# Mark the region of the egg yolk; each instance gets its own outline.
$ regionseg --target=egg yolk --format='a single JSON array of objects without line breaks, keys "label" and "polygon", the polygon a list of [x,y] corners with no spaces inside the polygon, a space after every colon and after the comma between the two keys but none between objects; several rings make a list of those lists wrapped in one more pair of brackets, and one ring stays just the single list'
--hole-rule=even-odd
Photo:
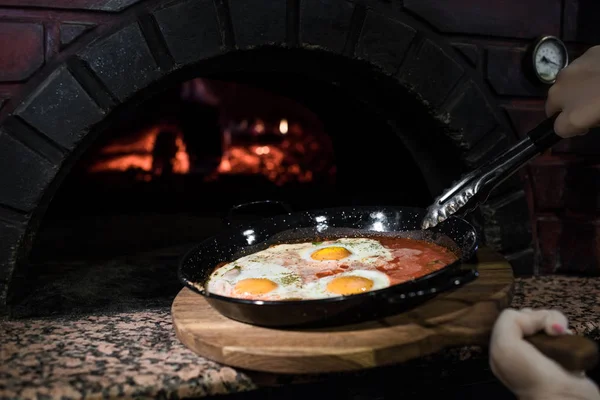
[{"label": "egg yolk", "polygon": [[245,294],[258,295],[267,293],[277,288],[277,284],[270,280],[263,278],[250,278],[244,279],[236,283],[234,290],[239,293]]},{"label": "egg yolk", "polygon": [[350,251],[343,247],[335,246],[327,247],[317,250],[311,254],[311,258],[318,261],[333,260],[340,260],[349,256],[352,254]]},{"label": "egg yolk", "polygon": [[359,294],[370,290],[373,286],[373,281],[369,279],[363,277],[355,276],[342,276],[334,279],[327,284],[327,290],[332,293],[343,295]]}]

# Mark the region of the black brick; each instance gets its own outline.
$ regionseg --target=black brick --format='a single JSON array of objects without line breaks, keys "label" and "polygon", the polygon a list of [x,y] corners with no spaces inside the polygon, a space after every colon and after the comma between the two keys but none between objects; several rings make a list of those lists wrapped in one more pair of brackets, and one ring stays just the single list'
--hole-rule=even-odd
[{"label": "black brick", "polygon": [[61,67],[50,76],[29,99],[25,104],[19,107],[17,114],[34,127],[45,134],[57,143],[71,150],[87,132],[89,128],[103,118],[105,114],[96,104],[69,72],[65,67]]},{"label": "black brick", "polygon": [[479,56],[479,51],[476,45],[467,43],[454,43],[453,46],[459,53],[464,56],[465,60],[473,66],[476,66]]},{"label": "black brick", "polygon": [[102,82],[116,97],[122,101],[160,77],[161,74],[137,24],[132,24],[104,39],[94,44],[81,55]]},{"label": "black brick", "polygon": [[[465,153],[464,158],[467,165],[472,168],[477,167],[489,161],[507,149],[509,145],[509,141],[507,136],[501,129],[497,129],[486,136],[478,143],[472,146],[468,146],[468,151]],[[448,133],[458,141],[462,141],[462,132]]]},{"label": "black brick", "polygon": [[221,51],[222,43],[222,37],[213,0],[190,0],[153,12],[168,48],[176,63],[185,64],[201,60],[216,55]]},{"label": "black brick", "polygon": [[246,0],[244,1],[236,1],[230,2],[230,10],[237,46],[243,48],[260,45],[278,43],[284,43],[286,36],[286,1],[278,1],[272,2],[261,0]]},{"label": "black brick", "polygon": [[492,131],[497,125],[496,118],[492,110],[485,97],[472,81],[467,86],[466,90],[455,100],[449,105],[447,110],[452,115],[452,119],[451,123],[453,127],[457,127],[461,129],[461,134],[460,141],[468,147],[471,147],[481,140],[483,136]]},{"label": "black brick", "polygon": [[353,5],[347,1],[325,0],[301,0],[300,17],[300,36],[302,44],[314,45],[339,53],[343,51],[350,26],[353,9]]},{"label": "black brick", "polygon": [[[13,225],[0,220],[0,286],[2,286],[3,282],[9,282],[14,268],[17,250],[25,232],[25,225]],[[0,294],[0,304],[2,301]],[[4,290],[0,289],[0,293]]]},{"label": "black brick", "polygon": [[389,73],[395,73],[400,65],[408,49],[416,34],[415,30],[409,26],[397,21],[392,20],[381,15],[369,12],[366,17],[356,51],[356,56],[368,59],[373,63],[381,67]]},{"label": "black brick", "polygon": [[525,56],[525,50],[521,50],[510,48],[491,47],[486,50],[487,58],[487,68],[486,73],[487,79],[496,93],[502,95],[545,97],[548,87],[531,81],[524,72],[523,65],[523,60]]},{"label": "black brick", "polygon": [[449,55],[431,40],[425,40],[416,55],[405,62],[405,66],[400,71],[399,78],[418,93],[433,107],[438,107],[445,99],[457,82],[462,76],[464,72],[463,68]]},{"label": "black brick", "polygon": [[60,42],[63,47],[69,44],[86,32],[94,28],[96,25],[88,24],[64,23],[60,25]]},{"label": "black brick", "polygon": [[0,203],[22,211],[32,211],[37,205],[40,198],[57,171],[58,167],[47,160],[12,137],[4,131],[0,129],[0,189]]},{"label": "black brick", "polygon": [[505,252],[516,251],[531,246],[532,241],[530,215],[528,205],[523,190],[482,204],[480,208],[482,212],[484,223],[484,232],[487,244],[493,248]]}]

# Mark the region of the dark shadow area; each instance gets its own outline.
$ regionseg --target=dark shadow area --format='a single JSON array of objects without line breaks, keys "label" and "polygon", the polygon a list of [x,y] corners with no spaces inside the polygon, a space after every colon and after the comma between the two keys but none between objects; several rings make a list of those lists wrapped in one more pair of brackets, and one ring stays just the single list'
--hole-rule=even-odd
[{"label": "dark shadow area", "polygon": [[600,272],[597,267],[600,263],[600,239],[598,235],[600,227],[596,226],[593,222],[579,216],[583,212],[593,212],[599,209],[600,203],[600,169],[594,168],[591,164],[565,167],[564,186],[561,204],[565,204],[565,209],[557,213],[562,222],[558,245],[553,254],[558,260],[556,272],[592,276],[598,276]]},{"label": "dark shadow area", "polygon": [[600,3],[594,0],[577,0],[578,6],[576,26],[577,26],[576,41],[578,42],[595,45],[596,44],[600,44],[600,31],[598,28],[598,16],[600,13]]}]

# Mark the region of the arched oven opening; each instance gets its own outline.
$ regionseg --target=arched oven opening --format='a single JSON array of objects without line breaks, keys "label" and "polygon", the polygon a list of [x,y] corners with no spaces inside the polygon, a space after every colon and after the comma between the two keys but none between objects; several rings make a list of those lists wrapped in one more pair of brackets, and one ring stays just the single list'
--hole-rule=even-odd
[{"label": "arched oven opening", "polygon": [[[11,286],[12,314],[18,316],[91,310],[96,307],[146,306],[171,300],[180,286],[176,278],[177,257],[194,244],[226,228],[222,218],[233,205],[262,200],[279,200],[298,210],[348,205],[397,205],[427,207],[434,193],[460,171],[452,145],[443,133],[443,127],[415,97],[392,81],[357,79],[374,73],[361,63],[349,63],[333,58],[328,65],[344,64],[347,70],[334,85],[301,74],[271,73],[266,76],[247,67],[244,73],[215,74],[209,78],[193,78],[166,85],[143,101],[111,115],[77,157],[56,187],[39,227],[29,255],[28,267],[22,269],[16,279],[27,284]],[[306,55],[284,52],[282,59],[306,59]],[[437,162],[437,169],[427,166],[427,157]],[[327,56],[317,53],[316,63]]]},{"label": "arched oven opening", "polygon": [[[477,68],[447,41],[409,16],[339,0],[333,9],[287,3],[274,10],[269,2],[260,3],[261,24],[229,9],[215,9],[212,2],[159,1],[151,8],[124,14],[122,23],[99,29],[69,47],[55,62],[47,65],[0,112],[0,183],[12,188],[0,195],[0,315],[16,316],[83,311],[108,304],[113,307],[165,305],[177,291],[176,264],[186,247],[224,228],[220,218],[231,205],[256,200],[282,200],[297,210],[341,205],[380,204],[424,207],[463,173],[503,150],[516,137]],[[532,271],[531,223],[521,182],[518,178],[506,183],[473,218],[485,241],[505,254],[519,270]]]}]

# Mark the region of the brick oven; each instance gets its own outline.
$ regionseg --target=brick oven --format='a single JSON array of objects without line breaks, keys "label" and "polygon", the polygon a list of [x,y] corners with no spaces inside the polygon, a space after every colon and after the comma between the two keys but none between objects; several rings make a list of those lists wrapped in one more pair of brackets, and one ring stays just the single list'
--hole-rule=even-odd
[{"label": "brick oven", "polygon": [[[66,221],[84,219],[79,210],[97,210],[104,222],[114,213],[164,212],[161,207],[188,211],[195,216],[223,212],[226,205],[272,197],[294,203],[294,209],[342,204],[388,204],[424,206],[463,173],[499,153],[543,119],[543,105],[547,87],[529,80],[523,68],[526,51],[536,37],[553,34],[567,43],[571,60],[600,39],[593,17],[600,9],[593,1],[490,1],[483,8],[479,2],[428,0],[289,0],[284,2],[207,0],[0,0],[0,283],[0,309],[5,316],[25,292],[32,290],[30,261],[37,247],[74,254],[88,245],[87,235],[101,228],[80,232]],[[487,243],[503,253],[520,275],[563,273],[597,274],[599,270],[600,134],[564,141],[498,189],[472,218]],[[291,188],[239,179],[220,185],[206,181],[210,173],[190,173],[190,158],[197,171],[220,167],[224,155],[222,132],[236,128],[259,135],[268,130],[274,143],[293,143],[281,136],[291,133],[294,119],[297,132],[310,132],[320,144],[299,159],[310,159],[335,175],[335,183],[325,176]],[[201,133],[216,132],[214,137],[200,140],[181,126],[193,116],[220,119],[185,102],[185,87],[209,86],[219,99],[229,99],[228,120],[202,125]],[[202,238],[191,218],[185,222],[171,218],[176,222],[146,243],[151,247]],[[107,149],[127,142],[126,134],[140,133],[151,138],[154,147],[106,156]],[[129,237],[129,228],[104,228],[123,253],[144,240]],[[89,173],[105,157],[132,160],[133,168],[112,168],[110,176]],[[273,143],[266,145],[249,134],[250,147],[259,157],[279,147]],[[181,162],[165,176],[160,154],[170,153]],[[293,164],[296,176],[315,176],[318,167]],[[60,241],[52,232],[56,227],[73,231]],[[144,231],[155,220],[137,218],[138,229]],[[185,237],[182,227],[193,232]]]}]

